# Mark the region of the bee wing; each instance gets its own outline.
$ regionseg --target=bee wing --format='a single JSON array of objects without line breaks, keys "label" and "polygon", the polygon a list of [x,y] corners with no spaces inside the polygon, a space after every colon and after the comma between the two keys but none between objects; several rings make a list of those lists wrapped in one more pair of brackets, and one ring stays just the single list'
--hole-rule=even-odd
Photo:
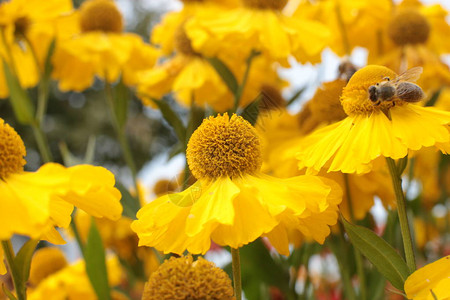
[{"label": "bee wing", "polygon": [[423,99],[425,95],[421,88],[417,85],[413,83],[407,82],[403,82],[398,85],[398,86],[396,90],[396,95],[401,99],[408,102],[417,102]]},{"label": "bee wing", "polygon": [[421,67],[415,67],[408,70],[396,77],[394,81],[395,83],[401,81],[403,81],[414,82],[418,80],[423,71],[423,68]]}]

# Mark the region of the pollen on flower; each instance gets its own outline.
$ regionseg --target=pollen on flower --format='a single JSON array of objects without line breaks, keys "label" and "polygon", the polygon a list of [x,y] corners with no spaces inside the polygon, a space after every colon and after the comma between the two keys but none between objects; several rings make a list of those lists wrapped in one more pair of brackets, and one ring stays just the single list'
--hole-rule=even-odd
[{"label": "pollen on flower", "polygon": [[430,32],[430,25],[426,18],[416,10],[412,9],[404,9],[395,15],[390,22],[388,26],[388,34],[394,43],[401,46],[411,44],[425,43],[428,39]]},{"label": "pollen on flower", "polygon": [[29,282],[30,280],[31,285],[35,287],[44,279],[67,266],[67,261],[63,253],[59,248],[53,247],[48,247],[37,250],[33,256],[31,264]]},{"label": "pollen on flower", "polygon": [[288,1],[289,0],[242,0],[243,4],[248,7],[250,8],[263,9],[268,9],[279,10],[283,9],[286,5]]},{"label": "pollen on flower", "polygon": [[228,177],[232,178],[245,174],[251,174],[259,170],[262,164],[262,159],[260,141],[255,129],[245,120],[241,117],[234,114],[230,118],[227,114],[216,116],[205,119],[198,129],[192,134],[187,147],[187,160],[192,174],[198,179],[206,179],[210,180],[222,177]]},{"label": "pollen on flower", "polygon": [[174,40],[174,44],[175,50],[185,55],[190,56],[194,56],[199,54],[193,49],[191,41],[187,35],[184,29],[184,23],[178,27],[178,28],[175,33]]},{"label": "pollen on flower", "polygon": [[26,154],[26,150],[23,141],[14,129],[4,122],[4,120],[0,119],[0,179],[5,179],[8,175],[16,173],[23,171],[23,167],[26,163],[24,157]]},{"label": "pollen on flower", "polygon": [[379,105],[375,105],[369,98],[369,87],[383,81],[387,76],[391,79],[398,77],[396,73],[387,67],[375,65],[369,65],[357,71],[351,78],[347,85],[343,90],[341,98],[341,103],[344,110],[347,115],[356,114],[371,113],[375,111],[386,110],[395,105],[404,105],[405,102],[395,98],[393,101],[382,101]]},{"label": "pollen on flower", "polygon": [[80,8],[80,24],[82,32],[98,31],[118,33],[122,32],[123,28],[123,19],[121,14],[115,4],[112,0],[90,0],[83,3]]},{"label": "pollen on flower", "polygon": [[192,256],[187,256],[178,258],[173,257],[163,263],[151,276],[145,287],[142,300],[186,299],[199,300],[203,299],[220,300],[228,300],[235,299],[233,295],[234,294],[230,279],[226,273],[212,263],[200,257],[197,261],[194,262]]}]

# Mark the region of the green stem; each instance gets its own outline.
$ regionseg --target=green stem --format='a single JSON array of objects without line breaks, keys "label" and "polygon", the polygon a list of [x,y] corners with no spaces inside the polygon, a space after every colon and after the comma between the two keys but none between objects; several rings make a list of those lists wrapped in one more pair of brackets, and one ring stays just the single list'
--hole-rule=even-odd
[{"label": "green stem", "polygon": [[386,156],[386,160],[391,176],[395,194],[397,202],[397,208],[402,236],[405,254],[406,262],[411,273],[415,271],[416,267],[415,262],[415,258],[411,233],[408,221],[406,209],[406,203],[405,196],[402,189],[401,184],[401,179],[400,175],[397,170],[395,162],[392,158]]},{"label": "green stem", "polygon": [[[366,300],[367,298],[366,282],[363,264],[363,260],[360,251],[354,247],[353,246],[354,250],[355,260],[357,269],[357,273],[360,281],[360,297],[362,300]],[[348,204],[351,219],[354,224],[356,221],[354,214],[354,213],[351,194],[349,181],[348,174],[344,173],[343,174]]]},{"label": "green stem", "polygon": [[21,284],[21,280],[20,275],[17,268],[18,266],[15,265],[14,260],[15,256],[12,245],[10,240],[6,240],[1,242],[2,246],[11,274],[11,275],[16,292],[18,300],[26,300],[26,286],[23,284]]},{"label": "green stem", "polygon": [[254,58],[260,54],[260,52],[253,50],[252,51],[247,59],[247,65],[242,82],[239,86],[235,95],[234,94],[235,98],[233,110],[234,114],[236,112],[239,106],[240,101],[247,82],[252,63]]},{"label": "green stem", "polygon": [[242,299],[242,295],[241,274],[241,269],[240,262],[239,249],[237,249],[231,248],[232,260],[233,281],[234,286],[234,290],[236,298],[236,300],[240,300]]},{"label": "green stem", "polygon": [[39,149],[41,155],[44,162],[47,163],[52,161],[52,157],[48,143],[47,139],[41,128],[38,123],[34,122],[31,124],[33,131],[33,133]]},{"label": "green stem", "polygon": [[128,141],[126,137],[125,131],[119,123],[116,113],[112,88],[109,82],[106,81],[107,76],[105,76],[105,88],[107,97],[106,97],[108,105],[109,105],[111,113],[111,117],[113,121],[113,125],[117,135],[122,151],[123,157],[126,163],[132,174],[133,179],[136,189],[136,193],[138,193],[137,180],[136,181],[137,175],[137,170],[136,165],[134,161],[132,153],[130,149]]},{"label": "green stem", "polygon": [[344,294],[346,295],[345,299],[352,300],[357,300],[351,281],[350,275],[348,270],[349,266],[346,255],[340,255],[339,250],[347,249],[346,241],[344,235],[345,230],[341,222],[338,222],[340,234],[338,236],[339,245],[335,245],[331,238],[328,242],[328,245],[331,250],[335,256],[337,260],[341,277],[342,275],[342,281]]}]

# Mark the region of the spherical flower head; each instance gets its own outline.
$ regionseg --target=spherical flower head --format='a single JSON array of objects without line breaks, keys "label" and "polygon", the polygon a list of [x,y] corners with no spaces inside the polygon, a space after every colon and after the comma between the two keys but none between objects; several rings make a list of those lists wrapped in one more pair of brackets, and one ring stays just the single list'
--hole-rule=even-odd
[{"label": "spherical flower head", "polygon": [[341,103],[346,114],[348,115],[365,113],[369,114],[375,111],[385,110],[390,108],[395,105],[399,105],[403,104],[403,101],[399,100],[381,102],[380,105],[375,105],[369,98],[369,93],[368,91],[371,86],[383,81],[387,76],[391,79],[397,77],[397,74],[393,71],[383,66],[375,65],[369,65],[359,70],[352,76],[347,85],[343,90],[341,98]]},{"label": "spherical flower head", "polygon": [[279,10],[283,9],[286,5],[288,1],[289,0],[242,0],[243,3],[246,7],[260,9],[266,9]]},{"label": "spherical flower head", "polygon": [[241,117],[234,114],[230,118],[227,113],[216,117],[210,117],[204,121],[192,135],[187,146],[187,161],[192,174],[198,179],[212,180],[224,177],[234,178],[244,174],[252,174],[258,171],[262,164],[262,159],[260,141],[256,131],[252,125]]},{"label": "spherical flower head", "polygon": [[38,250],[34,253],[31,264],[29,282],[35,287],[43,280],[49,276],[53,274],[67,266],[67,261],[65,257],[63,252],[58,248],[54,247],[46,247]]},{"label": "spherical flower head", "polygon": [[235,299],[233,295],[234,294],[230,279],[226,273],[212,263],[200,257],[197,261],[194,262],[192,256],[175,258],[173,257],[163,263],[151,276],[145,287],[142,300],[182,300],[186,299],[199,300],[203,299],[224,300],[228,300]]},{"label": "spherical flower head", "polygon": [[24,144],[22,140],[15,130],[10,126],[4,122],[4,120],[0,119],[0,179],[5,179],[8,175],[21,172],[26,162],[24,158],[26,154],[26,150]]},{"label": "spherical flower head", "polygon": [[410,8],[408,9],[404,9],[399,12],[393,17],[388,26],[388,34],[394,43],[400,46],[403,46],[409,44],[416,44],[425,43],[428,39],[430,32],[431,27],[429,23],[426,18],[415,9]]},{"label": "spherical flower head", "polygon": [[123,31],[123,19],[121,14],[114,2],[111,0],[90,0],[83,3],[80,8],[80,24],[82,32],[98,31],[115,33],[119,33]]}]

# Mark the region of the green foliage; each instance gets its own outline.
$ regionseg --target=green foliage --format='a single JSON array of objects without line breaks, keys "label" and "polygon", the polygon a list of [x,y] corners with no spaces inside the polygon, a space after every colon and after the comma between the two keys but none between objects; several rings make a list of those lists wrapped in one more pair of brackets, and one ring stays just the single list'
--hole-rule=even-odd
[{"label": "green foliage", "polygon": [[383,239],[367,228],[351,224],[342,217],[342,221],[346,231],[352,243],[383,275],[387,279],[391,282],[393,286],[400,290],[403,290],[404,283],[410,273],[406,264],[402,257],[385,241]]},{"label": "green foliage", "polygon": [[99,231],[98,230],[93,217],[92,219],[87,242],[85,246],[84,256],[85,260],[86,271],[91,283],[94,290],[99,299],[106,300],[111,300],[110,292],[110,288],[108,282],[105,252]]}]

